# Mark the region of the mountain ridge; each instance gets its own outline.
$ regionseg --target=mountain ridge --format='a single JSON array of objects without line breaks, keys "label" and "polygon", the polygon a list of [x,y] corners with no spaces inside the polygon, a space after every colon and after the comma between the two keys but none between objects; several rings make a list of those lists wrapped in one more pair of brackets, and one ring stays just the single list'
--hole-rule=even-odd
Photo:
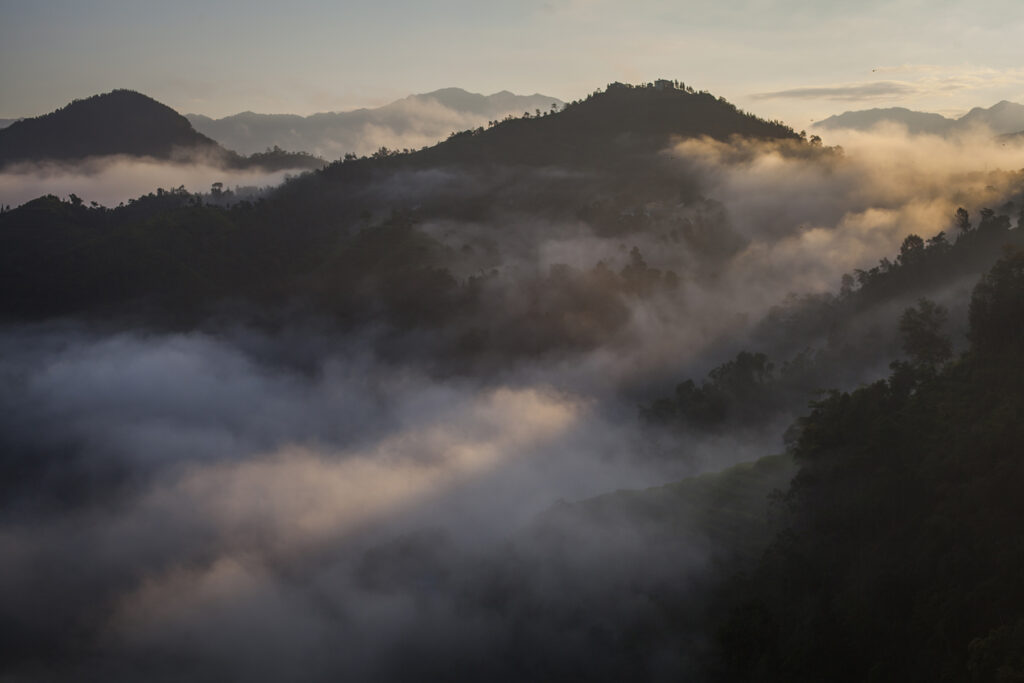
[{"label": "mountain ridge", "polygon": [[315,113],[307,116],[292,114],[271,114],[248,111],[220,118],[191,113],[185,115],[197,130],[243,153],[253,153],[275,145],[290,149],[299,149],[328,158],[340,158],[344,153],[369,154],[381,146],[418,148],[442,140],[453,131],[485,124],[488,120],[540,109],[548,111],[552,105],[561,106],[562,100],[541,94],[517,95],[505,89],[487,96],[452,87],[404,97],[380,107]]},{"label": "mountain ridge", "polygon": [[[697,212],[716,208],[701,199],[688,169],[660,153],[678,136],[728,139],[738,134],[806,146],[809,152],[827,154],[781,124],[760,120],[707,93],[615,86],[547,115],[505,120],[490,127],[464,131],[428,149],[410,153],[379,152],[370,157],[350,158],[288,182],[260,201],[220,208],[182,190],[150,195],[109,210],[67,205],[55,197],[37,199],[1,215],[0,235],[12,249],[2,281],[8,293],[0,316],[17,318],[131,309],[140,301],[154,301],[155,320],[174,308],[189,317],[224,299],[282,301],[299,297],[350,322],[385,311],[399,319],[432,324],[476,304],[476,285],[459,288],[448,269],[473,273],[493,266],[486,235],[455,244],[414,227],[419,221],[469,221],[474,225],[498,224],[509,209],[570,226],[585,213],[601,233],[618,234],[633,229],[621,219],[640,202],[654,201],[677,209],[682,196]],[[553,344],[588,345],[624,322],[613,298],[599,297],[589,303],[594,322],[583,327],[568,323],[553,334]],[[714,260],[732,252],[740,242],[726,224],[711,235],[684,221],[682,241]],[[583,274],[616,289],[672,287],[673,277],[637,262],[626,275]],[[495,345],[512,353],[528,352],[538,344],[518,320],[500,320]],[[135,230],[156,218],[182,229]],[[410,172],[428,182],[409,183]],[[551,166],[568,171],[552,177]],[[122,244],[117,250],[104,249],[103,244]],[[474,343],[474,332],[458,343]]]},{"label": "mountain ridge", "polygon": [[904,125],[910,134],[931,134],[943,136],[965,132],[977,126],[989,127],[995,135],[1011,135],[1024,131],[1024,105],[1003,100],[987,108],[975,107],[959,118],[951,118],[935,113],[912,110],[902,107],[878,108],[849,111],[826,118],[813,124],[814,128],[832,130],[839,129],[868,130],[882,123],[894,123]]}]

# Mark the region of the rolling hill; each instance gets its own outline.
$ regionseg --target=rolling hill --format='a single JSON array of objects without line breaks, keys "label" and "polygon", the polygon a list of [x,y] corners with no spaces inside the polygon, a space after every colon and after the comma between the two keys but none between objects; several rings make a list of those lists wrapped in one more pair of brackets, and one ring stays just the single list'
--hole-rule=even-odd
[{"label": "rolling hill", "polygon": [[284,153],[280,150],[269,150],[260,157],[246,158],[226,149],[214,140],[196,131],[187,119],[169,107],[143,94],[129,90],[114,91],[75,101],[49,114],[20,120],[0,130],[0,167],[18,163],[56,162],[73,163],[90,158],[120,155],[132,157],[144,157],[170,161],[201,161],[227,167],[298,168],[316,168],[323,163],[309,155]]}]

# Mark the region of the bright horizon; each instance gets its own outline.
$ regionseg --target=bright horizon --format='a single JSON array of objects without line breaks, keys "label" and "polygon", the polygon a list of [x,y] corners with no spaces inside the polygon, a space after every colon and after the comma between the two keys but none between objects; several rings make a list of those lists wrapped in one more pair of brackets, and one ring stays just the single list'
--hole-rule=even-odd
[{"label": "bright horizon", "polygon": [[850,110],[899,106],[954,116],[1004,100],[1024,102],[1024,71],[1019,58],[1019,35],[1024,34],[1024,5],[1009,0],[869,3],[854,8],[806,7],[791,0],[748,0],[728,5],[702,0],[681,7],[661,0],[649,0],[626,7],[604,0],[531,0],[511,5],[449,0],[428,5],[404,1],[331,3],[315,0],[298,1],[284,8],[270,1],[205,3],[188,0],[173,4],[110,1],[85,4],[61,0],[44,4],[8,3],[0,30],[0,118],[37,116],[79,99],[121,87],[140,91],[181,112],[220,117],[241,112],[308,114],[379,106],[412,94],[453,86],[484,95],[503,90],[575,100],[613,81],[641,83],[667,77],[719,95],[763,118],[779,118],[799,129],[828,116]]}]

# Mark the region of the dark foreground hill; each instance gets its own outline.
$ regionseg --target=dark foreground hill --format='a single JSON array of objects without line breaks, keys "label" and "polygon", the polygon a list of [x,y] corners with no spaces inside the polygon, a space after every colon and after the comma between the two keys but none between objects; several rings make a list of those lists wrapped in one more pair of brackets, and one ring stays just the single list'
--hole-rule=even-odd
[{"label": "dark foreground hill", "polygon": [[0,131],[0,167],[18,163],[53,162],[75,163],[90,158],[120,155],[132,157],[144,157],[173,161],[202,161],[229,167],[272,166],[284,163],[283,168],[317,168],[323,163],[309,155],[281,155],[281,151],[263,158],[247,159],[225,149],[215,141],[196,131],[187,119],[169,107],[140,93],[129,90],[117,90],[76,101],[48,114],[15,122]]},{"label": "dark foreground hill", "polygon": [[[1024,554],[1019,525],[1024,511],[1020,490],[1024,483],[1024,360],[1024,252],[1013,251],[1000,261],[975,287],[969,308],[971,349],[958,358],[922,352],[935,344],[917,344],[909,362],[894,363],[892,376],[849,393],[831,392],[798,422],[799,435],[794,451],[799,471],[786,497],[786,527],[763,557],[756,573],[730,587],[736,606],[720,634],[720,681],[1018,681],[1024,679],[1024,594],[1019,576]],[[938,327],[929,327],[923,339],[940,340]]]}]

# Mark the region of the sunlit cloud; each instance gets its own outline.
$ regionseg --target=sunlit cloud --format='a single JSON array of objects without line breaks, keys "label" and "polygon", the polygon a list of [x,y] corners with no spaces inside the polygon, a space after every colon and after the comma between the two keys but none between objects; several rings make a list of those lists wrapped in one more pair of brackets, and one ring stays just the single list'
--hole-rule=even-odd
[{"label": "sunlit cloud", "polygon": [[566,430],[578,414],[578,405],[538,391],[500,389],[467,405],[455,405],[432,422],[389,437],[366,452],[349,454],[308,447],[287,447],[267,456],[193,469],[171,487],[156,492],[148,504],[157,509],[178,510],[184,501],[204,519],[213,520],[229,544],[258,537],[261,543],[292,546],[344,533],[418,503],[503,464],[509,458],[520,457]]}]

